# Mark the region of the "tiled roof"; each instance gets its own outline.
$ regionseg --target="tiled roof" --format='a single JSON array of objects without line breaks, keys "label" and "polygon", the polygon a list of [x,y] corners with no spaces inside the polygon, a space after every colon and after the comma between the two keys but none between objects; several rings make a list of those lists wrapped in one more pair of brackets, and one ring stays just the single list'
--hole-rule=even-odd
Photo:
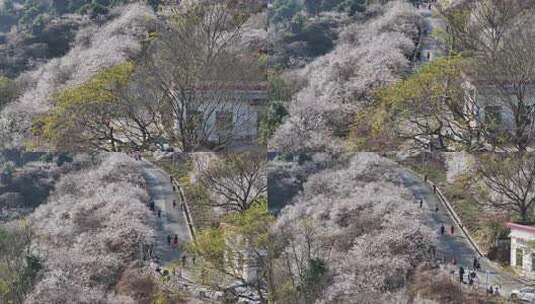
[{"label": "tiled roof", "polygon": [[525,225],[514,223],[507,223],[506,226],[512,230],[521,230],[527,232],[534,233],[535,235],[535,226],[529,225]]}]

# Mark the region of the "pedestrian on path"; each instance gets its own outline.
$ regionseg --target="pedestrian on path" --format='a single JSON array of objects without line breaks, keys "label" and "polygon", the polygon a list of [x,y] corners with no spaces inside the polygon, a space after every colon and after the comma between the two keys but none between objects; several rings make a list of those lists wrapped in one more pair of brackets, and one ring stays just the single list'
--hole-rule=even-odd
[{"label": "pedestrian on path", "polygon": [[433,185],[433,192],[436,193],[436,185]]},{"label": "pedestrian on path", "polygon": [[488,290],[487,291],[488,294],[492,295],[493,294],[493,290],[492,285],[490,285]]},{"label": "pedestrian on path", "polygon": [[186,265],[187,258],[186,255],[183,255],[182,258],[182,266],[185,267]]},{"label": "pedestrian on path", "polygon": [[478,269],[478,264],[479,264],[478,260],[476,256],[474,256],[473,261],[473,269],[476,270]]},{"label": "pedestrian on path", "polygon": [[423,206],[423,200],[421,199],[419,203],[421,209]]},{"label": "pedestrian on path", "polygon": [[445,231],[445,227],[442,223],[440,229],[440,234],[443,235],[444,235]]},{"label": "pedestrian on path", "polygon": [[173,182],[173,177],[174,176],[170,175],[170,182]]},{"label": "pedestrian on path", "polygon": [[460,283],[464,283],[464,275],[465,271],[463,267],[464,266],[460,266],[459,273],[459,277]]},{"label": "pedestrian on path", "polygon": [[157,216],[158,214],[158,218],[161,218],[161,209],[158,209]]},{"label": "pedestrian on path", "polygon": [[499,296],[500,296],[499,288],[497,285],[494,290],[494,295]]},{"label": "pedestrian on path", "polygon": [[173,200],[173,208],[176,208],[176,200]]},{"label": "pedestrian on path", "polygon": [[435,210],[435,214],[436,213],[439,211],[439,207],[437,203]]},{"label": "pedestrian on path", "polygon": [[196,262],[196,258],[194,255],[192,258],[192,263],[194,266]]},{"label": "pedestrian on path", "polygon": [[451,225],[450,230],[452,236],[454,233],[454,225]]},{"label": "pedestrian on path", "polygon": [[172,241],[171,235],[168,234],[167,237],[167,241],[169,246],[171,246],[171,239]]},{"label": "pedestrian on path", "polygon": [[173,242],[175,247],[177,247],[178,243],[178,236],[179,235],[175,234]]}]

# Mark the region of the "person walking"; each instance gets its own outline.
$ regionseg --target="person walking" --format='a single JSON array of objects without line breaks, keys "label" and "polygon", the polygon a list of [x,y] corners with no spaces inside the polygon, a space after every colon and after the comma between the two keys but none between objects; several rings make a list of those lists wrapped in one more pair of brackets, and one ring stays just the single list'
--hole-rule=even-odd
[{"label": "person walking", "polygon": [[454,233],[454,227],[452,224],[450,228],[451,235],[455,234]]},{"label": "person walking", "polygon": [[474,256],[473,261],[473,269],[476,270],[477,270],[478,266],[477,268],[478,264],[478,260],[476,256]]},{"label": "person walking", "polygon": [[158,214],[158,218],[161,218],[161,209],[158,209],[157,216]]},{"label": "person walking", "polygon": [[419,203],[421,209],[423,206],[423,200],[421,199]]},{"label": "person walking", "polygon": [[173,200],[173,208],[176,208],[176,200]]},{"label": "person walking", "polygon": [[185,267],[186,265],[187,258],[186,255],[183,255],[182,258],[182,267]]},{"label": "person walking", "polygon": [[175,234],[173,242],[175,247],[177,247],[178,243],[178,236],[179,235]]},{"label": "person walking", "polygon": [[171,245],[171,239],[172,241],[171,235],[168,234],[167,237],[167,241],[170,248]]},{"label": "person walking", "polygon": [[445,228],[443,224],[441,224],[440,230],[440,234],[443,235],[444,235],[445,231]]},{"label": "person walking", "polygon": [[464,266],[460,266],[459,273],[459,279],[460,283],[464,283],[464,275],[465,271],[463,267]]}]

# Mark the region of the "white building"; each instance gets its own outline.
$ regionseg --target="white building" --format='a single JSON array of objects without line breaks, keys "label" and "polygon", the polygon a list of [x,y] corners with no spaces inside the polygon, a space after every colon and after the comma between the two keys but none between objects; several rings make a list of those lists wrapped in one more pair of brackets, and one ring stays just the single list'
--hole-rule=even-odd
[{"label": "white building", "polygon": [[510,264],[520,274],[527,277],[531,277],[535,272],[535,226],[531,226],[512,223],[507,223],[507,227],[511,230],[510,236],[511,240],[510,253]]},{"label": "white building", "polygon": [[[193,103],[198,104],[198,108],[188,115],[199,115],[200,120],[197,127],[197,131],[201,138],[216,146],[236,147],[240,147],[257,144],[258,131],[263,114],[268,103],[268,95],[267,84],[263,83],[256,83],[252,84],[245,84],[233,85],[230,87],[220,88],[213,92],[211,88],[196,94],[196,96],[192,97]],[[179,121],[177,120],[175,127],[179,130]]]},{"label": "white building", "polygon": [[257,90],[238,91],[234,92],[235,99],[223,101],[217,110],[211,112],[207,118],[207,130],[213,130],[209,133],[208,140],[215,143],[223,141],[230,137],[232,142],[244,142],[248,143],[256,141],[262,113],[267,103],[268,95],[266,90],[256,89]]},{"label": "white building", "polygon": [[[465,98],[467,106],[467,110],[473,113],[477,120],[500,130],[511,130],[515,127],[514,114],[511,108],[518,103],[511,84],[511,89],[507,88],[507,92],[488,81],[475,80],[465,74],[465,81],[463,84],[465,91]],[[525,86],[524,98],[523,102],[527,103],[527,108],[533,111],[535,108],[535,84]],[[473,122],[476,124],[479,122]]]}]

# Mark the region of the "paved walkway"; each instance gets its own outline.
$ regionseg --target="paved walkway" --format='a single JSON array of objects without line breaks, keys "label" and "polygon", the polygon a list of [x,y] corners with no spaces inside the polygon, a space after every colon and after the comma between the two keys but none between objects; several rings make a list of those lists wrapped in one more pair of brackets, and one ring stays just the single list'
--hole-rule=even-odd
[{"label": "paved walkway", "polygon": [[444,55],[444,47],[441,41],[440,41],[432,35],[434,30],[439,30],[445,28],[444,22],[437,14],[433,14],[434,7],[429,9],[428,5],[421,5],[418,11],[423,17],[422,35],[418,49],[420,54],[419,58],[416,58],[416,63],[415,67],[417,68],[419,65],[424,64],[437,58]]},{"label": "paved walkway", "polygon": [[[455,278],[458,279],[458,270],[461,265],[467,270],[472,269],[473,259],[477,254],[476,250],[471,246],[465,235],[463,235],[459,227],[455,225],[448,212],[442,204],[438,197],[434,194],[431,186],[426,183],[409,170],[402,172],[402,182],[414,196],[417,202],[423,198],[423,204],[422,211],[426,216],[425,224],[436,232],[432,240],[440,253],[445,256],[446,262],[450,264],[454,256],[457,262]],[[513,289],[521,288],[525,285],[510,274],[501,270],[486,258],[479,258],[481,266],[481,271],[477,273],[479,280],[479,285],[484,289],[487,284],[487,270],[488,272],[488,283],[493,286],[500,286],[500,292],[503,296],[508,297]],[[442,224],[446,227],[446,231],[445,235],[440,235],[440,228]],[[454,234],[450,234],[450,227],[454,224]],[[437,213],[435,210],[438,205],[439,209]]]},{"label": "paved walkway", "polygon": [[[181,202],[178,199],[168,174],[148,161],[142,160],[143,175],[148,187],[148,191],[151,199],[155,201],[156,210],[161,209],[161,217],[159,221],[159,229],[154,252],[158,259],[159,267],[166,268],[172,264],[177,262],[181,263],[181,258],[183,254],[183,250],[182,246],[191,240],[186,219],[180,207]],[[221,292],[211,290],[192,281],[188,267],[192,261],[188,256],[186,269],[182,269],[174,275],[171,274],[169,280],[163,282],[168,289],[178,289],[186,290],[194,297],[189,300],[193,303],[220,303],[223,295]],[[175,236],[173,235],[178,234],[178,248],[174,248],[167,243],[167,235]],[[177,200],[177,206],[173,207],[173,200]],[[153,214],[157,217],[157,211]]]},{"label": "paved walkway", "polygon": [[[178,201],[178,197],[174,191],[168,174],[167,174],[159,168],[147,161],[143,160],[142,169],[143,167],[143,175],[147,183],[149,194],[151,198],[155,202],[156,210],[161,210],[161,217],[158,222],[159,224],[159,231],[154,251],[159,260],[160,265],[165,267],[170,263],[179,261],[183,253],[182,246],[186,243],[190,241],[190,237],[186,220],[184,215],[180,208],[181,202]],[[178,249],[173,246],[169,246],[167,240],[167,235],[171,235],[174,239],[175,233],[178,237]],[[177,206],[173,207],[173,200],[177,200]],[[154,216],[157,217],[157,212],[154,212]]]}]

